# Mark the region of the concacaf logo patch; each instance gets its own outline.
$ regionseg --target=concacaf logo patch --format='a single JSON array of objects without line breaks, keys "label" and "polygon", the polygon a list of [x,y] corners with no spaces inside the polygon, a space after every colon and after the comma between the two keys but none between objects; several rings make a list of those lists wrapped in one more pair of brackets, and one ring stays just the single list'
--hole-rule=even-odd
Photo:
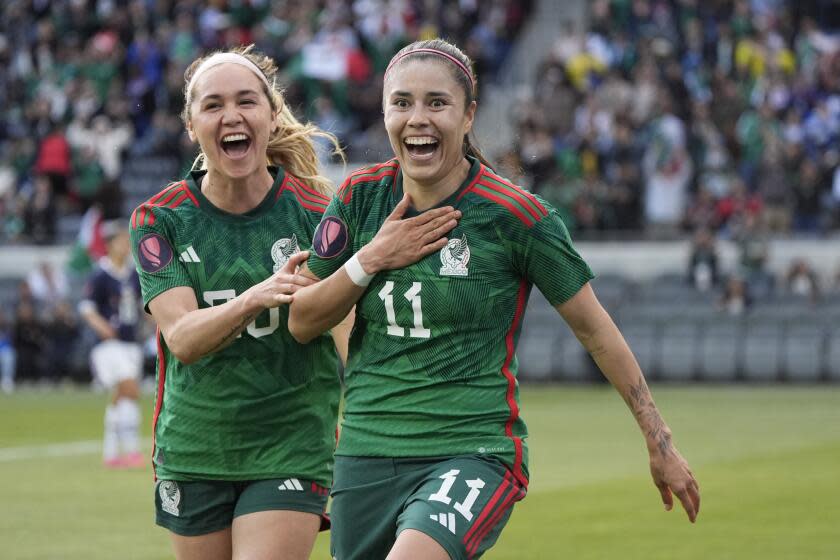
[{"label": "concacaf logo patch", "polygon": [[349,237],[347,225],[340,219],[334,216],[328,216],[322,219],[315,232],[313,242],[313,249],[318,257],[327,259],[335,257],[343,253],[347,246]]},{"label": "concacaf logo patch", "polygon": [[161,501],[161,507],[163,511],[175,516],[179,516],[179,506],[181,498],[180,493],[180,489],[175,481],[164,480],[159,482],[158,487],[158,491]]},{"label": "concacaf logo patch", "polygon": [[288,261],[291,256],[300,251],[300,250],[297,238],[294,233],[290,238],[285,238],[277,240],[273,245],[271,249],[271,256],[274,262],[273,272],[278,272]]},{"label": "concacaf logo patch", "polygon": [[467,266],[470,259],[470,252],[465,233],[460,239],[450,239],[447,244],[440,252],[441,264],[440,275],[445,276],[468,276],[468,270]]},{"label": "concacaf logo patch", "polygon": [[173,251],[171,246],[167,239],[156,233],[149,233],[140,239],[138,246],[138,254],[141,267],[146,273],[155,273],[163,269],[172,261],[173,255]]}]

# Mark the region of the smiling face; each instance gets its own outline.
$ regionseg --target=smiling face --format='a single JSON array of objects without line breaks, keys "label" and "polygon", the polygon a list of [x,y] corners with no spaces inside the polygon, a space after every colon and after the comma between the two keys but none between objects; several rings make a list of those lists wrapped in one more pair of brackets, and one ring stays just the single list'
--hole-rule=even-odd
[{"label": "smiling face", "polygon": [[384,121],[391,145],[401,165],[404,177],[418,184],[430,187],[448,186],[449,179],[457,175],[464,160],[463,142],[472,125],[476,106],[474,101],[467,106],[465,92],[454,78],[447,62],[430,58],[413,60],[409,58],[388,72],[384,87]]},{"label": "smiling face", "polygon": [[200,76],[193,88],[189,110],[188,132],[191,139],[198,142],[206,157],[209,172],[217,173],[232,179],[240,179],[260,172],[265,169],[268,140],[275,127],[273,110],[263,88],[263,82],[249,69],[239,64],[223,63],[209,69]]}]

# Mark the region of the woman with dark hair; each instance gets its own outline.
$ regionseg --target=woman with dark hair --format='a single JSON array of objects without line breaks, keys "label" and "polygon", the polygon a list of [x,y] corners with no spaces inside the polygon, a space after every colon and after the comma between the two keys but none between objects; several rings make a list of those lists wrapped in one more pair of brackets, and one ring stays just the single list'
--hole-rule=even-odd
[{"label": "woman with dark hair", "polygon": [[[509,517],[514,503],[525,497],[529,476],[526,426],[520,415],[515,349],[529,292],[535,284],[558,310],[633,411],[649,448],[651,472],[668,510],[675,492],[693,522],[699,508],[699,490],[690,469],[671,441],[671,433],[656,408],[636,360],[590,287],[591,271],[572,246],[566,228],[551,205],[497,175],[469,138],[476,110],[476,82],[469,59],[455,46],[438,39],[411,44],[395,55],[384,75],[384,122],[396,159],[351,174],[333,199],[315,233],[305,274],[323,281],[298,291],[290,309],[289,330],[301,342],[309,341],[339,322],[356,305],[356,315],[345,373],[346,403],[332,489],[332,555],[340,560],[477,558],[493,545]],[[432,231],[410,235],[395,233],[406,215],[436,225]],[[416,247],[415,259],[392,257],[393,247]]]}]

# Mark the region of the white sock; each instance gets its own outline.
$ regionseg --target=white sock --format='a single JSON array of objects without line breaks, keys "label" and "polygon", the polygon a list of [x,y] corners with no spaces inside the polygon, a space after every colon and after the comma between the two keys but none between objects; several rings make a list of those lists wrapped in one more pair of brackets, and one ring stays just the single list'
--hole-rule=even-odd
[{"label": "white sock", "polygon": [[122,398],[115,405],[118,416],[118,431],[123,453],[137,453],[140,449],[139,433],[141,418],[140,410],[136,400],[127,398]]},{"label": "white sock", "polygon": [[104,423],[103,454],[103,459],[106,461],[116,459],[119,453],[118,416],[118,412],[115,405],[108,405],[105,410]]}]

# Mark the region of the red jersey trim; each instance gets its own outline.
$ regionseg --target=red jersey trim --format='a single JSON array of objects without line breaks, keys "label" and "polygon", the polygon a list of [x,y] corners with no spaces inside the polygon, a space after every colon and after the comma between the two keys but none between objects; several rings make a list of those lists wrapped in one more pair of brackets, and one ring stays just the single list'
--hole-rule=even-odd
[{"label": "red jersey trim", "polygon": [[301,179],[295,176],[290,176],[291,181],[298,187],[301,196],[313,202],[327,206],[330,202],[330,198],[322,193],[309,186]]},{"label": "red jersey trim", "polygon": [[463,541],[469,553],[471,547],[470,542],[479,531],[483,525],[487,517],[489,517],[495,506],[510,485],[512,476],[510,472],[506,470],[505,474],[501,483],[486,505],[479,514],[473,525],[465,535]]},{"label": "red jersey trim", "polygon": [[326,211],[326,206],[319,202],[312,203],[302,194],[300,190],[292,180],[289,175],[286,175],[278,192],[276,199],[279,198],[284,191],[291,191],[299,204],[304,208],[317,213],[322,214]]},{"label": "red jersey trim", "polygon": [[352,198],[353,186],[361,183],[381,181],[384,177],[395,176],[399,167],[398,162],[394,160],[380,164],[359,170],[350,174],[338,192],[338,195],[344,204],[348,204]]},{"label": "red jersey trim", "polygon": [[529,201],[523,194],[524,191],[519,191],[506,185],[500,184],[490,178],[486,179],[479,184],[486,188],[494,191],[511,199],[521,207],[536,221],[538,221],[547,214],[540,213]]},{"label": "red jersey trim", "polygon": [[506,208],[524,224],[525,226],[529,228],[533,226],[535,222],[528,216],[519,209],[510,201],[484,189],[486,188],[483,184],[479,183],[472,189],[472,193],[492,201]]},{"label": "red jersey trim", "polygon": [[490,179],[514,191],[519,195],[527,200],[537,212],[545,216],[549,214],[547,210],[532,193],[506,180],[492,172],[484,174]]},{"label": "red jersey trim", "polygon": [[152,463],[154,479],[157,480],[157,475],[154,466],[154,459],[156,452],[156,445],[155,440],[156,432],[156,428],[163,401],[166,373],[166,365],[162,342],[162,335],[158,327],[156,330],[156,337],[158,356],[158,382],[156,400],[153,417],[152,434]]},{"label": "red jersey trim", "polygon": [[505,336],[506,356],[501,371],[508,382],[506,397],[507,403],[510,409],[510,415],[505,425],[505,435],[513,441],[515,452],[515,458],[513,468],[513,475],[523,488],[527,488],[528,480],[522,471],[523,445],[521,438],[513,435],[512,430],[513,425],[519,416],[519,409],[515,397],[516,379],[509,366],[513,359],[515,350],[514,345],[514,335],[523,316],[526,302],[527,282],[522,279],[517,295],[517,303],[514,316],[510,328]]},{"label": "red jersey trim", "polygon": [[153,209],[156,207],[166,207],[171,209],[175,209],[186,200],[190,200],[197,208],[199,205],[197,199],[189,190],[186,181],[181,181],[170,185],[141,205],[132,213],[131,222],[131,227],[135,229],[140,226],[153,225],[156,220]]}]

